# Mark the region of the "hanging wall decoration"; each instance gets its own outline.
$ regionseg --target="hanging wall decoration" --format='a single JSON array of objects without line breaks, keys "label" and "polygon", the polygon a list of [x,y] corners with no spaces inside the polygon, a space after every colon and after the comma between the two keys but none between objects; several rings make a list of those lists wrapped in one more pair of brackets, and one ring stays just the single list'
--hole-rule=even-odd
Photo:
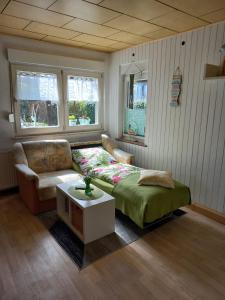
[{"label": "hanging wall decoration", "polygon": [[179,67],[178,66],[174,73],[172,78],[172,82],[171,97],[170,106],[175,107],[177,107],[179,104],[179,98],[181,93],[182,75]]}]

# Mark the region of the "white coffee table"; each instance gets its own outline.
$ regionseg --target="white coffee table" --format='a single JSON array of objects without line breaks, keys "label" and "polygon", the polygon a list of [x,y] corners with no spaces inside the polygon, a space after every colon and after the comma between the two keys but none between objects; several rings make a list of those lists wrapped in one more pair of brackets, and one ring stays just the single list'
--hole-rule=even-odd
[{"label": "white coffee table", "polygon": [[84,200],[78,199],[74,196],[72,192],[76,185],[79,185],[84,182],[82,180],[75,182],[67,182],[60,184],[56,185],[57,195],[57,214],[85,244],[89,243],[95,240],[114,232],[115,228],[115,199],[110,195],[102,191],[103,195],[99,198],[94,200]]}]

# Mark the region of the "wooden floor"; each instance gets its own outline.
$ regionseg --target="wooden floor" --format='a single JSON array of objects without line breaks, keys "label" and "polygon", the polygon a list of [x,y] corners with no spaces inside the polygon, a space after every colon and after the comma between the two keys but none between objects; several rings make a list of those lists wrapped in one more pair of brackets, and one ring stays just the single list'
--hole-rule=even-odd
[{"label": "wooden floor", "polygon": [[63,251],[36,217],[32,216],[19,200],[17,195],[9,195],[0,198],[0,299],[32,300],[37,299],[74,299],[164,299],[199,299],[210,300],[225,299],[225,226],[189,210],[187,214],[158,228],[137,241],[98,261],[80,272],[75,265]]}]

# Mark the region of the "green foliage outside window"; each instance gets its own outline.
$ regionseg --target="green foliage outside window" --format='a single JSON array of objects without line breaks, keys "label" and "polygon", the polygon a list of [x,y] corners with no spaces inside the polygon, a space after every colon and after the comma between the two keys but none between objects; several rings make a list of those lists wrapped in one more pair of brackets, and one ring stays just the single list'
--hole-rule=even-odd
[{"label": "green foliage outside window", "polygon": [[96,118],[95,114],[96,110],[96,104],[95,102],[89,103],[85,101],[70,101],[68,102],[69,120],[69,125],[71,126],[80,125],[84,125],[80,123],[85,120],[89,121],[88,122],[87,124],[95,124],[96,122]]}]

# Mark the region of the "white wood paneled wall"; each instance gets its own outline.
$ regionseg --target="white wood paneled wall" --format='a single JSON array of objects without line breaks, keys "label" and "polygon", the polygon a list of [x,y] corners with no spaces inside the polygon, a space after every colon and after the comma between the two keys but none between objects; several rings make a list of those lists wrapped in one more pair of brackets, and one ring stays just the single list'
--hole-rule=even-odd
[{"label": "white wood paneled wall", "polygon": [[[131,53],[135,52],[136,61],[148,60],[149,88],[146,142],[147,148],[140,147],[135,145],[120,143],[121,148],[135,154],[136,164],[142,167],[172,171],[174,178],[190,186],[193,200],[221,212],[225,212],[225,79],[213,80],[203,80],[205,64],[220,64],[223,58],[219,52],[221,45],[225,43],[225,23],[223,22],[194,31],[180,34],[176,36],[159,41],[147,43],[139,46],[114,53],[111,57],[110,68],[110,91],[108,123],[109,133],[114,137],[120,136],[122,112],[121,105],[123,100],[121,96],[121,78],[119,74],[119,65],[131,62]],[[178,65],[181,69],[183,76],[182,92],[180,100],[182,104],[176,108],[169,107],[172,74]],[[186,42],[185,46],[180,45],[182,41]]]}]

